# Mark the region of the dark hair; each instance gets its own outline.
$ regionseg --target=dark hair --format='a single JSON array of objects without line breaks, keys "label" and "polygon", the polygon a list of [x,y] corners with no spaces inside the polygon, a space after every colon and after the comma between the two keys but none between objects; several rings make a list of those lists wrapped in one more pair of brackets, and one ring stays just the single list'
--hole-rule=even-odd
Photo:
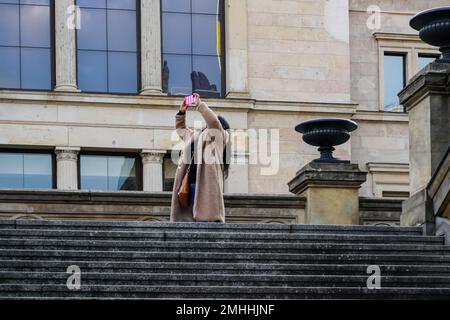
[{"label": "dark hair", "polygon": [[228,176],[228,172],[231,160],[231,143],[230,126],[226,119],[223,117],[219,115],[218,118],[221,124],[223,129],[229,133],[229,138],[227,143],[225,146],[223,153],[224,174],[224,177],[227,178]]}]

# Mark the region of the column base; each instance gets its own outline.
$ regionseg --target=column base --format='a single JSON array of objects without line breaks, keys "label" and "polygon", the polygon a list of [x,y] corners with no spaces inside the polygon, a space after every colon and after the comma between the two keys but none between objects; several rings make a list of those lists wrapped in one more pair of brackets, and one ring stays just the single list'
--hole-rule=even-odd
[{"label": "column base", "polygon": [[167,96],[167,93],[162,92],[162,90],[161,89],[153,88],[145,88],[141,90],[139,94],[141,95],[156,96]]},{"label": "column base", "polygon": [[59,92],[76,92],[78,93],[82,91],[80,90],[79,90],[77,86],[69,85],[59,85],[54,88],[54,91]]}]

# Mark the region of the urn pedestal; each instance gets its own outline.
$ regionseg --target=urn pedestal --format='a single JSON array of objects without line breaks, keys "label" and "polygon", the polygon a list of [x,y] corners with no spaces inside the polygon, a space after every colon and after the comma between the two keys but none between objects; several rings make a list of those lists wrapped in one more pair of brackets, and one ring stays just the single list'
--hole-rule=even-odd
[{"label": "urn pedestal", "polygon": [[355,122],[345,119],[330,118],[307,121],[296,126],[295,130],[303,134],[303,140],[310,145],[318,146],[321,157],[312,161],[299,170],[294,178],[288,183],[290,192],[306,198],[305,219],[305,224],[326,224],[359,225],[359,200],[358,191],[360,187],[366,180],[367,173],[360,171],[357,164],[352,164],[347,160],[341,160],[333,157],[334,146],[345,143],[350,137],[350,132],[355,130],[358,126]]}]

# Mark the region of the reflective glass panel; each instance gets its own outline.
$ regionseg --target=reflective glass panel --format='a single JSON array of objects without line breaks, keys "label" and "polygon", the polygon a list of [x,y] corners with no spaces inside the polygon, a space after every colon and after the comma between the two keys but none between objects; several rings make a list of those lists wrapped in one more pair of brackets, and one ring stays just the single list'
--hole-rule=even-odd
[{"label": "reflective glass panel", "polygon": [[163,87],[167,86],[170,95],[188,95],[192,93],[192,85],[191,74],[192,70],[191,55],[175,55],[165,54],[163,57],[163,69],[162,73],[163,83]]},{"label": "reflective glass panel", "polygon": [[418,70],[420,70],[422,69],[430,63],[434,62],[438,57],[434,56],[420,56],[419,54],[418,61]]},{"label": "reflective glass panel", "polygon": [[106,50],[107,46],[106,31],[106,11],[99,9],[81,9],[81,29],[78,30],[77,37],[77,43],[78,49],[101,50]]},{"label": "reflective glass panel", "polygon": [[102,190],[108,190],[108,158],[105,156],[100,156],[80,155],[80,173],[81,179],[80,181],[81,189]]},{"label": "reflective glass panel", "polygon": [[20,49],[17,47],[0,47],[0,88],[20,88]]},{"label": "reflective glass panel", "polygon": [[194,14],[192,20],[192,32],[193,54],[208,55],[220,55],[220,40],[218,43],[218,37],[220,25],[219,21],[217,16],[211,15],[202,15]]},{"label": "reflective glass panel", "polygon": [[53,185],[52,176],[52,156],[49,154],[24,154],[24,188],[40,188],[51,189]]},{"label": "reflective glass panel", "polygon": [[79,86],[82,91],[104,92],[108,90],[107,83],[107,51],[90,51],[78,50],[78,82]]},{"label": "reflective glass panel", "polygon": [[186,54],[191,54],[191,15],[185,14],[163,13],[163,53]]},{"label": "reflective glass panel", "polygon": [[21,71],[22,83],[22,88],[31,89],[51,89],[51,53],[50,49],[32,48],[21,48],[22,73]]},{"label": "reflective glass panel", "polygon": [[397,95],[403,88],[405,84],[405,74],[404,61],[405,57],[402,55],[385,55],[384,58],[384,109],[387,111],[402,111],[399,105],[399,100]]},{"label": "reflective glass panel", "polygon": [[201,96],[208,97],[220,97],[221,89],[221,61],[219,57],[201,56],[194,56],[193,60],[194,80],[194,91],[198,92]]},{"label": "reflective glass panel", "polygon": [[108,170],[108,190],[138,190],[137,182],[136,177],[136,162],[135,158],[121,157],[116,156],[114,157],[109,157]]},{"label": "reflective glass panel", "polygon": [[220,1],[218,0],[192,0],[192,12],[195,13],[220,14]]},{"label": "reflective glass panel", "polygon": [[19,46],[19,6],[16,5],[0,4],[0,46]]},{"label": "reflective glass panel", "polygon": [[0,188],[12,188],[23,189],[23,155],[16,153],[0,153]]},{"label": "reflective glass panel", "polygon": [[137,62],[135,53],[117,52],[110,52],[108,61],[109,65],[108,73],[109,85],[109,91],[114,92],[124,92],[133,93],[137,91]]},{"label": "reflective glass panel", "polygon": [[136,51],[136,14],[134,11],[108,10],[108,50],[115,51]]},{"label": "reflective glass panel", "polygon": [[21,45],[29,47],[43,47],[50,48],[50,32],[49,28],[50,14],[50,9],[48,6],[22,5],[20,15],[21,41]]},{"label": "reflective glass panel", "polygon": [[162,0],[162,9],[163,11],[172,12],[181,12],[190,13],[191,7],[191,0]]}]

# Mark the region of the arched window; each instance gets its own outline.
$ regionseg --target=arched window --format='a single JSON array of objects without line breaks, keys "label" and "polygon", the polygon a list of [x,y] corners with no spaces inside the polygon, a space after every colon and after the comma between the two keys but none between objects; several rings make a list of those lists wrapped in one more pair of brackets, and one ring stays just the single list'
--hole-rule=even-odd
[{"label": "arched window", "polygon": [[137,15],[138,1],[134,0],[77,0],[77,4],[80,8],[81,18],[81,25],[77,32],[77,47],[78,81],[79,88],[83,91],[90,92],[137,93],[138,84],[137,31]]},{"label": "arched window", "polygon": [[205,97],[222,97],[224,90],[224,72],[225,68],[224,61],[224,5],[223,0],[162,0],[162,14],[163,64],[162,68],[163,90],[171,95],[186,95],[195,91]]},{"label": "arched window", "polygon": [[52,11],[53,5],[51,0],[0,0],[0,88],[21,89],[50,90],[52,87],[52,18]]}]

